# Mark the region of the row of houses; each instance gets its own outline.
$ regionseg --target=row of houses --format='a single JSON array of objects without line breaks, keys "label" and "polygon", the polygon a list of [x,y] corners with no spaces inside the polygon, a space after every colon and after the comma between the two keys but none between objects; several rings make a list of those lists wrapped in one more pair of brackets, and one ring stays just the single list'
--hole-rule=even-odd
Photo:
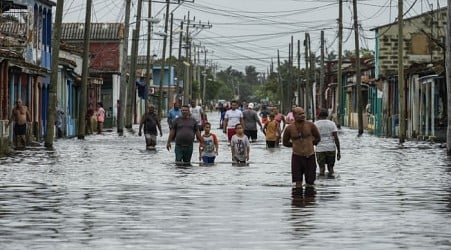
[{"label": "row of houses", "polygon": [[[404,20],[403,56],[405,87],[403,91],[405,99],[407,132],[408,138],[444,141],[446,137],[447,119],[447,97],[445,71],[445,40],[447,21],[447,7],[445,7],[413,17]],[[374,58],[360,58],[362,80],[361,88],[363,99],[360,103],[364,110],[364,128],[378,136],[391,137],[397,137],[399,132],[399,120],[398,55],[398,23],[394,22],[373,29],[376,39],[375,54]],[[337,61],[328,63],[327,68],[331,69],[326,76],[328,86],[325,90],[326,96],[323,106],[332,107],[335,113],[340,109],[341,117],[338,117],[341,125],[353,128],[358,128],[358,116],[355,61],[344,61],[343,66],[342,91],[337,90]],[[342,95],[342,102],[338,103],[338,95],[341,91]]]},{"label": "row of houses", "polygon": [[[64,111],[63,124],[63,134],[67,137],[77,136],[77,129],[80,103],[83,43],[85,30],[84,23],[63,23],[58,66],[58,82],[50,83],[52,50],[52,21],[53,9],[56,3],[49,0],[0,0],[0,136],[12,139],[12,129],[5,128],[15,103],[19,97],[29,109],[33,120],[29,126],[32,139],[38,141],[42,140],[46,132],[47,111],[49,99],[49,90],[50,84],[57,84],[57,98],[59,108]],[[87,109],[95,109],[96,102],[102,102],[106,111],[105,128],[112,127],[116,124],[118,103],[120,92],[121,65],[123,61],[124,36],[124,23],[91,23],[89,54],[89,69],[87,101]],[[138,57],[137,84],[144,87],[145,95],[137,92],[133,102],[134,124],[145,110],[145,100],[149,91],[154,91],[159,85],[159,75],[160,67],[155,64],[153,72],[157,81],[149,86],[143,83],[146,77],[145,63],[138,63],[144,60]],[[174,70],[170,67],[165,68],[164,91],[170,93],[174,86]],[[166,96],[165,106],[168,106],[170,97]]]}]

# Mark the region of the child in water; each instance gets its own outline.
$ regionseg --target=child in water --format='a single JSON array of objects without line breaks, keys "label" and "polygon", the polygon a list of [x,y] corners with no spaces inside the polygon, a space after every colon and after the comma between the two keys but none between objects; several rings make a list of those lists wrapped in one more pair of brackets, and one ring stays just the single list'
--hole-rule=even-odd
[{"label": "child in water", "polygon": [[231,141],[232,162],[240,164],[245,164],[249,159],[250,147],[250,143],[248,139],[244,134],[243,125],[239,123],[234,126],[236,127],[235,128],[236,134],[232,136]]},{"label": "child in water", "polygon": [[218,154],[218,141],[217,136],[213,133],[209,132],[211,131],[211,125],[209,122],[205,122],[204,125],[204,133],[202,136],[204,140],[204,142],[203,146],[199,145],[199,160],[203,160],[203,163],[212,164],[214,163],[216,155]]}]

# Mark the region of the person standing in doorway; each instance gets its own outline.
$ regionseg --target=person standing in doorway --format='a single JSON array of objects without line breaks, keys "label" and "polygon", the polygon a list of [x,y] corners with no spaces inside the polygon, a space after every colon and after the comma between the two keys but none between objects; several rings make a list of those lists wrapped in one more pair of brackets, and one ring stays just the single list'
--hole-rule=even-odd
[{"label": "person standing in doorway", "polygon": [[314,123],[306,120],[304,108],[296,107],[294,110],[295,122],[289,125],[284,132],[282,141],[284,146],[288,147],[292,147],[292,154],[291,165],[292,181],[297,189],[302,188],[303,181],[303,177],[305,177],[306,187],[313,187],[316,177],[316,159],[314,150],[314,146],[318,144],[321,139],[319,131]]},{"label": "person standing in doorway", "polygon": [[140,122],[139,130],[138,135],[140,136],[142,135],[141,131],[144,126],[144,134],[146,142],[146,148],[151,149],[156,147],[157,128],[160,133],[160,138],[162,135],[162,131],[160,121],[160,119],[156,113],[155,115],[155,109],[154,105],[149,105],[148,108],[147,112],[142,115]]},{"label": "person standing in doorway", "polygon": [[257,123],[261,130],[263,130],[263,127],[260,121],[259,117],[257,113],[253,108],[254,108],[254,104],[253,103],[249,103],[243,112],[244,129],[244,133],[248,138],[251,142],[255,142],[257,140],[257,136],[258,132],[257,125]]},{"label": "person standing in doorway", "polygon": [[57,132],[57,138],[62,138],[63,136],[63,128],[62,130],[63,124],[63,120],[64,112],[59,105],[59,104],[58,100],[57,103],[55,113],[55,124]]},{"label": "person standing in doorway", "polygon": [[103,125],[105,118],[105,110],[104,110],[102,102],[98,102],[96,106],[97,110],[96,109],[97,121],[97,132],[98,134],[102,134],[103,132]]},{"label": "person standing in doorway", "polygon": [[319,130],[321,137],[321,142],[318,143],[316,147],[316,156],[320,171],[319,175],[324,177],[325,173],[325,168],[327,164],[328,176],[333,178],[334,172],[335,159],[339,160],[341,159],[340,148],[340,144],[338,136],[338,130],[336,124],[330,120],[327,119],[329,115],[327,109],[321,109],[318,118],[319,120],[315,121],[315,124]]},{"label": "person standing in doorway", "polygon": [[190,117],[189,105],[183,105],[181,109],[182,116],[175,119],[172,127],[169,134],[167,144],[166,146],[167,150],[171,150],[171,141],[175,140],[175,159],[177,165],[190,165],[193,149],[194,137],[196,137],[202,147],[203,147],[203,139],[198,129],[197,121]]},{"label": "person standing in doorway", "polygon": [[22,99],[18,99],[16,102],[16,106],[12,109],[10,117],[8,122],[6,126],[7,129],[11,123],[14,122],[13,133],[14,142],[14,146],[17,148],[25,148],[27,140],[26,136],[27,130],[27,122],[31,122],[31,116],[29,111],[27,107],[23,105]]},{"label": "person standing in doorway", "polygon": [[243,124],[243,116],[242,112],[238,109],[238,105],[236,100],[232,100],[231,103],[231,109],[226,111],[223,124],[223,133],[227,133],[228,141],[229,142],[230,142],[232,137],[235,133],[235,128],[236,124]]}]

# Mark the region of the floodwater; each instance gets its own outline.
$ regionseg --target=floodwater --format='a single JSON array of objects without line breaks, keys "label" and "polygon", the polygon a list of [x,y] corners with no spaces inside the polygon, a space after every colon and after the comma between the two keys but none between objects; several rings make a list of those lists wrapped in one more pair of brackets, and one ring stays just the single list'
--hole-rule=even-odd
[{"label": "floodwater", "polygon": [[[212,129],[220,138],[220,152],[215,166],[199,166],[197,149],[193,155],[193,167],[180,167],[174,165],[174,152],[165,150],[167,128],[159,141],[156,152],[146,151],[143,137],[128,133],[121,138],[114,132],[89,136],[85,140],[65,139],[56,141],[54,152],[41,147],[34,147],[0,159],[0,249],[296,249],[451,249],[451,162],[445,151],[436,144],[412,141],[399,146],[397,139],[377,138],[366,134],[357,138],[357,131],[344,128],[339,132],[342,148],[342,160],[336,164],[337,177],[333,179],[325,178],[317,179],[315,192],[302,195],[292,194],[290,167],[291,148],[267,150],[259,133],[260,141],[251,145],[250,166],[231,166],[231,155],[226,144],[226,136],[218,129]],[[211,114],[214,128],[218,128],[216,114]]]}]

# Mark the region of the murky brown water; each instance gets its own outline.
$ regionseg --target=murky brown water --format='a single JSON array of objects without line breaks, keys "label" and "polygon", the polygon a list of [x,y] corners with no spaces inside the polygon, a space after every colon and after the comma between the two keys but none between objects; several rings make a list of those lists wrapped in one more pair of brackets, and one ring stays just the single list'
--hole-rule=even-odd
[{"label": "murky brown water", "polygon": [[156,152],[144,151],[144,138],[130,134],[119,138],[114,132],[89,136],[83,142],[74,138],[55,142],[55,152],[40,147],[28,149],[10,157],[0,158],[0,249],[295,249],[451,249],[451,161],[446,157],[445,150],[425,142],[408,142],[400,148],[396,139],[382,139],[368,135],[358,138],[356,131],[343,128],[340,134],[343,156],[336,168],[338,174],[335,179],[317,179],[316,194],[304,196],[291,195],[290,148],[266,150],[262,140],[251,146],[251,162],[249,167],[235,167],[230,164],[230,152],[225,142],[226,138],[219,130],[215,130],[222,140],[216,166],[199,166],[197,149],[193,156],[195,163],[193,167],[175,167],[173,152],[167,152],[164,147],[167,133],[161,138]]}]

